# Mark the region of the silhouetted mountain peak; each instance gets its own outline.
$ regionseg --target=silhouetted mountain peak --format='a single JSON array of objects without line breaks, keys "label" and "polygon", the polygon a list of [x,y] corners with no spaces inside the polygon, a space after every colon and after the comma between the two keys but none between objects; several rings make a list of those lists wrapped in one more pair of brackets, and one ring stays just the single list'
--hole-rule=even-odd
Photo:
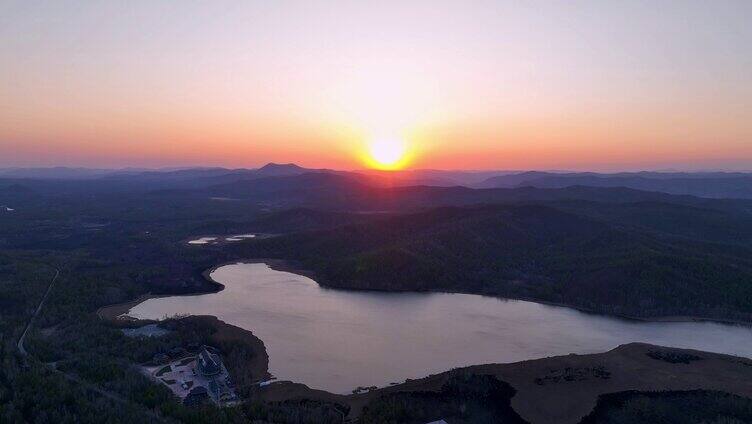
[{"label": "silhouetted mountain peak", "polygon": [[268,163],[262,167],[257,170],[257,173],[267,175],[293,175],[303,173],[308,170],[293,163],[280,164],[276,163]]}]

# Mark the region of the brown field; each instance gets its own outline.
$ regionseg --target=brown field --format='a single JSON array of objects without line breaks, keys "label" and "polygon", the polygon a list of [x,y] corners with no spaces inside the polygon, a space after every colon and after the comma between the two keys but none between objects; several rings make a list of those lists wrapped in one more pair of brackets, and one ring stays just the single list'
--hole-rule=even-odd
[{"label": "brown field", "polygon": [[[752,360],[744,358],[698,351],[669,348],[640,343],[630,343],[604,353],[584,355],[573,354],[507,364],[491,364],[471,366],[442,373],[361,394],[351,395],[340,395],[309,388],[305,385],[291,382],[277,382],[267,386],[253,388],[254,395],[266,401],[280,401],[296,399],[309,399],[346,404],[351,408],[348,418],[355,419],[367,403],[381,395],[402,391],[437,391],[452,373],[459,372],[493,375],[511,385],[517,391],[510,405],[527,421],[537,424],[577,423],[595,407],[599,395],[630,390],[648,391],[701,389],[723,391],[752,399]],[[210,316],[188,318],[204,321],[216,329],[215,340],[230,340],[247,345],[255,354],[253,363],[242,366],[254,376],[268,376],[268,357],[263,343],[249,331],[225,323]],[[98,312],[100,318],[117,322],[116,318],[138,303],[155,296],[148,295],[133,301],[101,308]],[[647,356],[650,351],[658,351],[692,355],[701,358],[687,363],[672,363]],[[277,270],[297,273],[313,277],[311,273],[303,271],[288,262],[263,259],[230,262],[265,263]],[[669,317],[659,320],[688,321],[702,319],[693,317]],[[221,284],[212,281],[209,274],[221,264],[204,272],[204,277],[222,289]]]},{"label": "brown field", "polygon": [[[260,390],[261,397],[270,401],[301,398],[307,398],[348,404],[351,408],[350,418],[355,418],[369,401],[382,394],[400,391],[437,391],[452,372],[464,372],[493,375],[511,385],[517,390],[511,405],[525,420],[535,424],[558,424],[577,423],[595,407],[598,395],[629,390],[641,390],[645,391],[702,389],[723,391],[752,398],[752,360],[731,356],[689,350],[668,348],[639,343],[630,343],[601,354],[560,356],[508,364],[492,364],[472,366],[439,374],[359,395],[342,396],[310,389],[303,385],[291,383],[276,383]],[[648,356],[649,351],[664,351],[694,355],[702,359],[684,363],[671,363]]]}]

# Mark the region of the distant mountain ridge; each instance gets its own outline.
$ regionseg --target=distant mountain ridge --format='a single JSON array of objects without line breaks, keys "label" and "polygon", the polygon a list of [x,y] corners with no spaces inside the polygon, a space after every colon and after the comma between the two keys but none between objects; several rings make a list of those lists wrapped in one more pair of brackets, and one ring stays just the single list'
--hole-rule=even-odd
[{"label": "distant mountain ridge", "polygon": [[79,168],[63,167],[48,167],[26,168],[13,167],[11,168],[0,168],[0,178],[27,178],[50,179],[83,179],[100,177],[116,171],[105,169]]},{"label": "distant mountain ridge", "polygon": [[528,186],[542,188],[561,188],[573,186],[612,187],[624,187],[641,190],[662,192],[671,194],[686,195],[714,198],[752,198],[752,173],[730,172],[677,173],[645,172],[605,174],[593,173],[571,173],[525,172],[522,173],[492,177],[480,183],[475,187],[484,188],[507,188]]},{"label": "distant mountain ridge", "polygon": [[[196,199],[219,198],[243,200],[271,209],[303,207],[348,212],[409,211],[441,206],[462,206],[482,204],[564,201],[590,201],[614,203],[645,202],[663,202],[703,208],[711,200],[684,194],[670,194],[656,190],[627,188],[622,185],[608,186],[562,184],[562,188],[535,187],[523,182],[532,174],[503,176],[518,186],[510,188],[474,188],[456,185],[414,185],[415,181],[401,178],[405,173],[395,177],[389,174],[307,169],[293,164],[271,164],[255,170],[212,168],[141,172],[133,174],[115,174],[87,179],[84,185],[79,179],[0,178],[0,200],[10,201],[20,190],[28,194],[25,198],[50,196],[83,195],[147,194],[159,196],[187,197]],[[752,211],[752,200],[744,200],[742,195],[740,200],[716,200],[713,207]],[[732,182],[741,177],[723,178]]]},{"label": "distant mountain ridge", "polygon": [[193,167],[146,168],[116,168],[112,169],[102,168],[67,167],[14,167],[0,168],[0,178],[66,179],[96,178],[108,176],[149,175],[181,175],[222,174],[275,176],[294,175],[310,172],[355,173],[381,178],[386,178],[408,182],[415,184],[451,186],[456,185],[475,185],[493,176],[510,174],[515,171],[457,171],[426,169],[384,171],[368,169],[346,170],[338,170],[323,168],[307,168],[294,163],[277,163],[271,162],[258,168]]},{"label": "distant mountain ridge", "polygon": [[408,211],[443,206],[463,206],[483,204],[578,201],[588,201],[612,203],[659,202],[701,207],[713,202],[713,207],[752,211],[752,200],[714,200],[686,195],[677,195],[619,187],[572,186],[560,188],[545,188],[529,187],[478,189],[461,186],[444,187],[440,186],[385,186],[374,182],[371,177],[353,173],[334,174],[324,172],[238,181],[204,188],[196,192],[211,196],[253,200],[278,208],[301,207],[354,212]]},{"label": "distant mountain ridge", "polygon": [[[532,171],[522,172],[500,171],[468,171],[412,170],[390,171],[364,170],[348,171],[306,168],[293,163],[270,163],[255,169],[240,168],[202,167],[147,170],[135,168],[115,169],[98,169],[55,167],[51,168],[0,168],[0,186],[13,180],[17,184],[36,186],[35,181],[56,181],[60,190],[78,190],[75,181],[85,180],[94,189],[99,186],[114,191],[203,190],[218,196],[246,196],[253,193],[270,192],[268,187],[250,187],[255,184],[277,188],[293,181],[284,178],[299,178],[300,188],[314,185],[318,191],[325,188],[321,182],[326,181],[341,192],[337,199],[361,202],[374,192],[363,186],[395,189],[395,196],[400,197],[398,188],[419,186],[450,189],[460,196],[463,191],[459,188],[486,189],[505,189],[531,187],[542,189],[560,189],[576,187],[605,188],[621,188],[678,195],[689,195],[708,198],[725,198],[752,199],[752,173],[734,172],[629,172],[608,174],[589,172],[567,173]],[[277,182],[273,178],[283,178]]]}]

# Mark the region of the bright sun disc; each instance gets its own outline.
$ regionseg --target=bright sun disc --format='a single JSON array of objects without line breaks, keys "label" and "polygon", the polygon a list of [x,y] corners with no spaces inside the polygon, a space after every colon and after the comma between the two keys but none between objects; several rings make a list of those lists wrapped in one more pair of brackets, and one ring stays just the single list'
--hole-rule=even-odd
[{"label": "bright sun disc", "polygon": [[378,139],[370,143],[369,148],[369,153],[374,163],[379,167],[388,168],[396,167],[403,158],[405,154],[405,146],[402,141],[395,139]]}]

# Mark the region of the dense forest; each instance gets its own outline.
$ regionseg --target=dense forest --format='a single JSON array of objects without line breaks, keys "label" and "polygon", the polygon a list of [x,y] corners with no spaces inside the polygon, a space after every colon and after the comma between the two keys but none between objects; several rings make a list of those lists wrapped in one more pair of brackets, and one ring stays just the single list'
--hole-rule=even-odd
[{"label": "dense forest", "polygon": [[[92,181],[0,179],[0,202],[13,210],[0,212],[0,422],[70,423],[103,422],[209,422],[340,423],[347,406],[320,400],[259,401],[249,386],[261,376],[245,366],[259,354],[242,342],[218,339],[216,322],[176,318],[163,323],[172,330],[167,337],[135,340],[97,316],[97,309],[147,294],[195,293],[221,289],[201,276],[206,269],[228,260],[267,257],[296,261],[316,274],[317,282],[334,287],[387,290],[438,290],[479,293],[564,303],[597,311],[641,316],[690,315],[748,320],[752,313],[752,209],[746,201],[705,199],[614,189],[573,188],[558,190],[503,189],[474,191],[468,188],[367,186],[369,180],[347,176],[293,175],[285,168],[279,182],[270,176],[215,171],[180,172],[165,178],[152,174],[112,177]],[[185,408],[170,393],[135,370],[134,365],[147,361],[154,353],[190,342],[217,344],[226,356],[246,401],[240,408]],[[472,385],[457,379],[434,395],[411,393],[374,398],[364,409],[363,422],[418,422],[442,415],[472,423],[503,416],[515,421],[507,400],[513,395],[506,383],[469,375]],[[263,232],[256,240],[196,248],[185,243],[194,236]],[[49,296],[25,337],[25,356],[17,344],[49,287]],[[266,189],[245,189],[264,177]],[[245,197],[212,197],[219,192]]]},{"label": "dense forest", "polygon": [[590,202],[556,202],[548,204],[503,205],[439,208],[417,213],[373,218],[368,222],[293,234],[230,247],[238,257],[277,257],[297,260],[315,272],[320,283],[332,287],[384,290],[438,290],[487,294],[562,303],[600,312],[647,317],[682,315],[747,320],[752,316],[752,221],[746,214],[649,202],[615,206]]},{"label": "dense forest", "polygon": [[721,392],[713,391],[694,390],[690,391],[642,392],[625,392],[602,395],[594,411],[582,420],[581,424],[631,424],[652,423],[675,424],[738,424],[752,422],[752,400]]},{"label": "dense forest", "polygon": [[360,420],[363,424],[407,423],[414,424],[426,423],[442,419],[471,424],[494,423],[522,424],[527,423],[510,407],[510,400],[516,391],[512,387],[492,376],[457,373],[448,379],[437,392],[401,392],[380,397],[371,402],[365,407]]}]

